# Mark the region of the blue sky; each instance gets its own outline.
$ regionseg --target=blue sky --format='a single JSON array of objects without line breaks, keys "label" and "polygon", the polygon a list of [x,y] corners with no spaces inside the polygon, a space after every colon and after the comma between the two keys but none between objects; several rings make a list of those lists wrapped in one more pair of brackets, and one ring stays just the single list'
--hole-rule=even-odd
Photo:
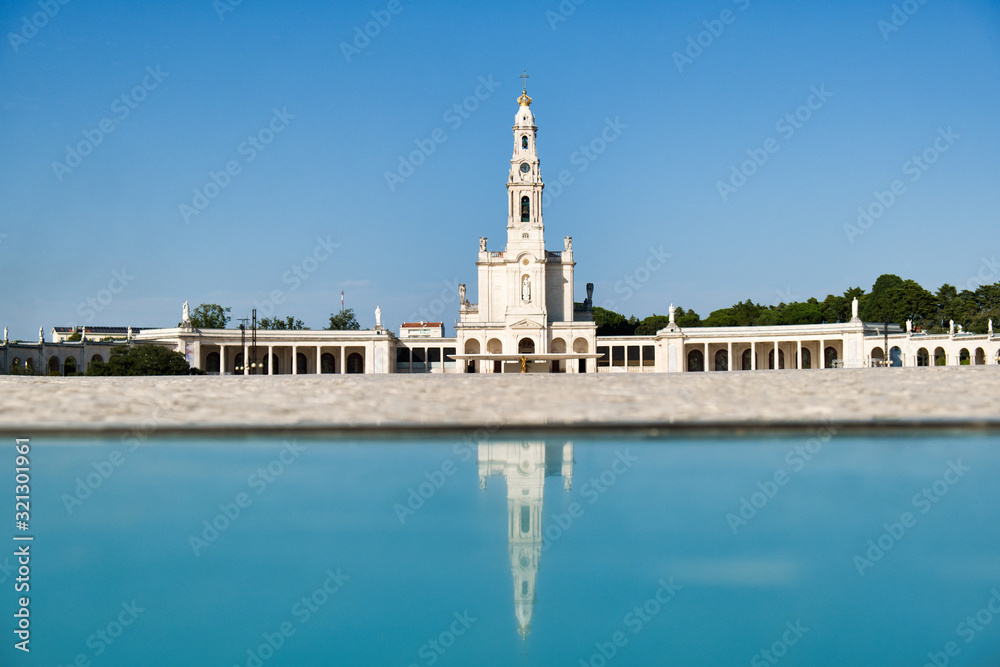
[{"label": "blue sky", "polygon": [[[505,186],[521,69],[528,69],[548,199],[544,212],[549,248],[572,234],[577,262],[577,300],[594,281],[596,303],[630,315],[663,314],[671,302],[705,314],[743,299],[774,303],[869,286],[884,271],[915,279],[926,287],[1000,281],[998,219],[1000,212],[1000,2],[949,2],[893,2],[782,3],[754,0],[613,4],[608,3],[300,2],[284,6],[254,2],[88,3],[4,2],[0,56],[0,320],[15,338],[34,338],[39,325],[174,326],[183,301],[222,303],[240,318],[256,304],[260,314],[294,315],[318,329],[338,307],[341,289],[366,328],[378,304],[389,327],[412,318],[443,319],[452,333],[459,281],[474,291],[477,238],[486,235],[497,250],[505,239]],[[435,149],[401,182],[390,188],[386,177],[420,143]],[[647,272],[647,261],[656,253],[671,255],[661,268]],[[859,206],[876,213],[882,214],[856,229]],[[612,143],[597,141],[609,121],[617,126]],[[563,171],[571,182],[558,193],[554,185]],[[934,163],[916,167],[911,158],[926,154]],[[750,177],[731,180],[741,165]],[[474,108],[459,117],[455,104]],[[583,156],[588,144],[604,151]]]}]

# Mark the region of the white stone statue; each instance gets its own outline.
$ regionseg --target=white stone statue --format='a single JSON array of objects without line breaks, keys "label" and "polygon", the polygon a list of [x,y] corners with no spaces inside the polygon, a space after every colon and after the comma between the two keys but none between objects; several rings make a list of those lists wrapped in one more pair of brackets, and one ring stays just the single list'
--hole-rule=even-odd
[{"label": "white stone statue", "polygon": [[963,325],[957,325],[957,333],[960,334],[964,333]]},{"label": "white stone statue", "polygon": [[954,336],[955,332],[955,325],[954,320],[950,320],[949,325],[949,335]]},{"label": "white stone statue", "polygon": [[671,303],[668,310],[669,318],[669,324],[675,324],[675,318],[676,310],[675,305]]},{"label": "white stone statue", "polygon": [[912,321],[911,319],[907,319],[906,324],[906,330],[908,334],[912,333]]},{"label": "white stone statue", "polygon": [[127,332],[127,342],[131,341],[133,337],[133,330],[131,326],[129,326]]},{"label": "white stone statue", "polygon": [[44,338],[43,327],[40,326],[39,331],[39,343],[43,343],[44,342]]},{"label": "white stone statue", "polygon": [[856,320],[859,319],[859,302],[857,297],[854,297],[852,301],[852,320]]},{"label": "white stone statue", "polygon": [[568,237],[564,237],[564,248],[566,252],[572,251],[572,237],[570,236],[566,236]]},{"label": "white stone statue", "polygon": [[467,303],[466,298],[466,284],[459,284],[459,297],[460,305],[464,305]]},{"label": "white stone statue", "polygon": [[377,304],[375,311],[375,323],[376,327],[381,327],[381,310],[379,306]]},{"label": "white stone statue", "polygon": [[4,330],[4,343],[6,344],[8,341],[8,329],[5,325]]},{"label": "white stone statue", "polygon": [[479,240],[479,248],[480,252],[486,252],[487,248],[487,237],[480,237]]},{"label": "white stone statue", "polygon": [[190,323],[190,314],[188,301],[184,301],[182,308],[182,323]]},{"label": "white stone statue", "polygon": [[526,302],[530,302],[531,298],[531,293],[530,280],[529,276],[525,275],[522,279],[522,300]]}]

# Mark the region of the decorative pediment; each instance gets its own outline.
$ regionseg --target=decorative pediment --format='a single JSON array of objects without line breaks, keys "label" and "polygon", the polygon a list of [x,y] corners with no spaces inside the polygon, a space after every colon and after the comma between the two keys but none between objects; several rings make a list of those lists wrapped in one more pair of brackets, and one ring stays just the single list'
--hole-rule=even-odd
[{"label": "decorative pediment", "polygon": [[510,329],[538,329],[543,328],[541,324],[535,321],[528,319],[524,319],[510,325]]}]

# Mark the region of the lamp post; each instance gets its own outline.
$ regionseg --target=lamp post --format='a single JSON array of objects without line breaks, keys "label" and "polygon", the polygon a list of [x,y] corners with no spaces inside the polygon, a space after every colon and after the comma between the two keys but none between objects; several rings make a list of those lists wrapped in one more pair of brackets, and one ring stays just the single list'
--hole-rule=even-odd
[{"label": "lamp post", "polygon": [[234,372],[238,371],[242,374],[246,369],[247,360],[246,345],[246,324],[248,320],[247,318],[241,318],[239,327],[241,334],[241,352],[243,359],[242,364],[238,366],[234,366]]}]

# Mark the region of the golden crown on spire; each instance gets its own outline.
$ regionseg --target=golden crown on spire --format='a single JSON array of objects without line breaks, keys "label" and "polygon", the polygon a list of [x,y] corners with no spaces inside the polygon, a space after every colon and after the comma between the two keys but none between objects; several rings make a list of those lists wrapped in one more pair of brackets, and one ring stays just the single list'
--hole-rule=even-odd
[{"label": "golden crown on spire", "polygon": [[521,106],[530,107],[532,100],[526,93],[526,79],[531,77],[527,75],[525,70],[522,74],[518,77],[523,79],[523,88],[522,95],[518,99],[518,101]]}]

